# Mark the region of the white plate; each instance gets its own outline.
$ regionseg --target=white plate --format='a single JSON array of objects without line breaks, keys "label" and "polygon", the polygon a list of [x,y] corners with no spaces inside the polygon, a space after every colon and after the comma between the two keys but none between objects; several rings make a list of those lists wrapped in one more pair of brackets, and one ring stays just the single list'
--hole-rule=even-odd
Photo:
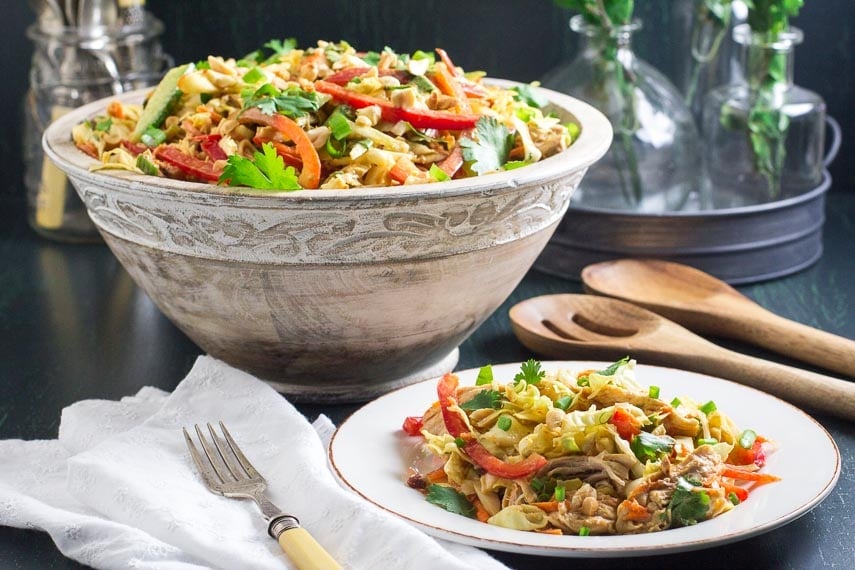
[{"label": "white plate", "polygon": [[[635,370],[642,385],[659,385],[663,399],[686,395],[700,402],[712,400],[742,428],[750,428],[776,442],[779,448],[768,457],[766,471],[782,477],[782,481],[755,489],[747,501],[724,515],[697,525],[649,534],[595,537],[557,536],[500,528],[450,513],[426,501],[421,493],[405,485],[406,473],[421,439],[404,435],[401,426],[405,416],[420,415],[437,399],[435,380],[415,384],[388,394],[364,406],[344,422],[335,433],[328,454],[335,473],[349,487],[372,503],[412,523],[432,536],[478,547],[529,554],[568,557],[606,557],[665,553],[703,548],[744,539],[773,529],[792,521],[812,509],[830,493],[838,479],[841,465],[838,449],[831,437],[814,419],[792,405],[762,392],[720,379],[674,369],[640,365]],[[567,368],[578,371],[590,368],[603,368],[604,362],[544,362],[544,369]],[[503,382],[510,381],[520,364],[494,365],[494,377]],[[474,384],[478,369],[458,372],[461,386]]]}]

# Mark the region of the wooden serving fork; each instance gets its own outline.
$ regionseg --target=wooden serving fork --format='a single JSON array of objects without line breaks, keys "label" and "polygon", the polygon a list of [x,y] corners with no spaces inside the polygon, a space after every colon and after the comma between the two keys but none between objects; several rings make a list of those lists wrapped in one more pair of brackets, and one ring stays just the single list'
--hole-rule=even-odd
[{"label": "wooden serving fork", "polygon": [[300,570],[338,570],[342,568],[305,529],[301,527],[297,518],[280,510],[265,495],[266,481],[252,465],[233,439],[221,420],[219,424],[223,437],[218,436],[211,424],[207,425],[213,445],[207,439],[198,425],[193,426],[205,455],[200,453],[187,430],[183,429],[184,437],[192,458],[207,488],[212,492],[226,497],[251,499],[255,501],[268,523],[268,534],[279,542],[282,549]]}]

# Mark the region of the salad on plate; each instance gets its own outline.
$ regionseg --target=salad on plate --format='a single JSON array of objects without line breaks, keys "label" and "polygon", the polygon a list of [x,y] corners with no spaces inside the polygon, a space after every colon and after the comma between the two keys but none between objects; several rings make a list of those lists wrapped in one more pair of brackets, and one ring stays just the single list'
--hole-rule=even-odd
[{"label": "salad on plate", "polygon": [[406,484],[424,493],[427,501],[452,512],[504,528],[553,534],[593,535],[640,534],[696,524],[725,514],[750,498],[751,489],[780,479],[761,470],[774,447],[763,435],[738,427],[714,401],[698,402],[684,396],[666,398],[656,385],[642,386],[635,378],[636,361],[627,357],[599,370],[546,372],[538,361],[528,360],[511,381],[503,382],[493,377],[491,365],[481,368],[474,386],[458,386],[458,377],[450,373],[439,379],[436,402],[419,417],[406,417],[402,428],[409,436],[422,438],[432,460],[410,467]]}]

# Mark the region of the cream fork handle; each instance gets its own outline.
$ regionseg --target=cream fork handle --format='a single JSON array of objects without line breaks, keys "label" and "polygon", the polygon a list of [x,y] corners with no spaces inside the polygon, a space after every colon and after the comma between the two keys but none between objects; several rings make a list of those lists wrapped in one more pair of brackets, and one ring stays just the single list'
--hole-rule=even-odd
[{"label": "cream fork handle", "polygon": [[283,531],[278,537],[279,545],[299,570],[341,570],[341,567],[311,535],[308,531],[301,527],[297,527]]}]

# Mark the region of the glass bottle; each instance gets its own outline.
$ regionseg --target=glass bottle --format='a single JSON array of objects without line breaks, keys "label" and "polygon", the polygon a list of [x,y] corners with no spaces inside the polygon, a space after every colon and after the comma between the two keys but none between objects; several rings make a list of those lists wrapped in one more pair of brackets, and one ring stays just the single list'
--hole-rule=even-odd
[{"label": "glass bottle", "polygon": [[726,208],[759,204],[797,195],[817,187],[822,182],[826,106],[821,96],[793,84],[794,49],[803,39],[802,31],[791,27],[772,40],[764,35],[753,33],[746,24],[734,29],[734,39],[740,47],[744,80],[717,88],[707,95],[704,106],[702,129],[705,146],[705,168],[713,208]]},{"label": "glass bottle", "polygon": [[698,134],[691,115],[675,87],[658,70],[636,57],[631,47],[631,35],[642,27],[639,21],[607,30],[587,23],[582,15],[576,15],[570,21],[571,29],[580,34],[583,40],[579,54],[569,65],[552,70],[542,81],[543,85],[581,99],[596,107],[609,118],[615,133],[614,141],[606,156],[591,167],[573,198],[573,204],[587,207],[655,213],[682,209],[699,187],[698,165],[701,157]]},{"label": "glass bottle", "polygon": [[34,45],[29,76],[29,89],[23,102],[25,128],[21,137],[24,162],[24,178],[28,201],[28,220],[32,228],[44,237],[67,242],[98,242],[100,238],[81,200],[63,173],[44,157],[40,140],[48,124],[69,110],[101,98],[156,84],[173,60],[162,50],[160,39],[165,26],[148,13],[142,21],[134,25],[96,28],[97,33],[85,33],[79,28],[41,25],[38,21],[26,30]]},{"label": "glass bottle", "polygon": [[674,76],[675,82],[696,120],[700,124],[705,96],[711,89],[737,81],[741,75],[741,70],[734,56],[737,47],[732,38],[733,29],[747,20],[747,6],[740,0],[684,0],[673,9],[675,44],[684,56],[678,58]]}]

